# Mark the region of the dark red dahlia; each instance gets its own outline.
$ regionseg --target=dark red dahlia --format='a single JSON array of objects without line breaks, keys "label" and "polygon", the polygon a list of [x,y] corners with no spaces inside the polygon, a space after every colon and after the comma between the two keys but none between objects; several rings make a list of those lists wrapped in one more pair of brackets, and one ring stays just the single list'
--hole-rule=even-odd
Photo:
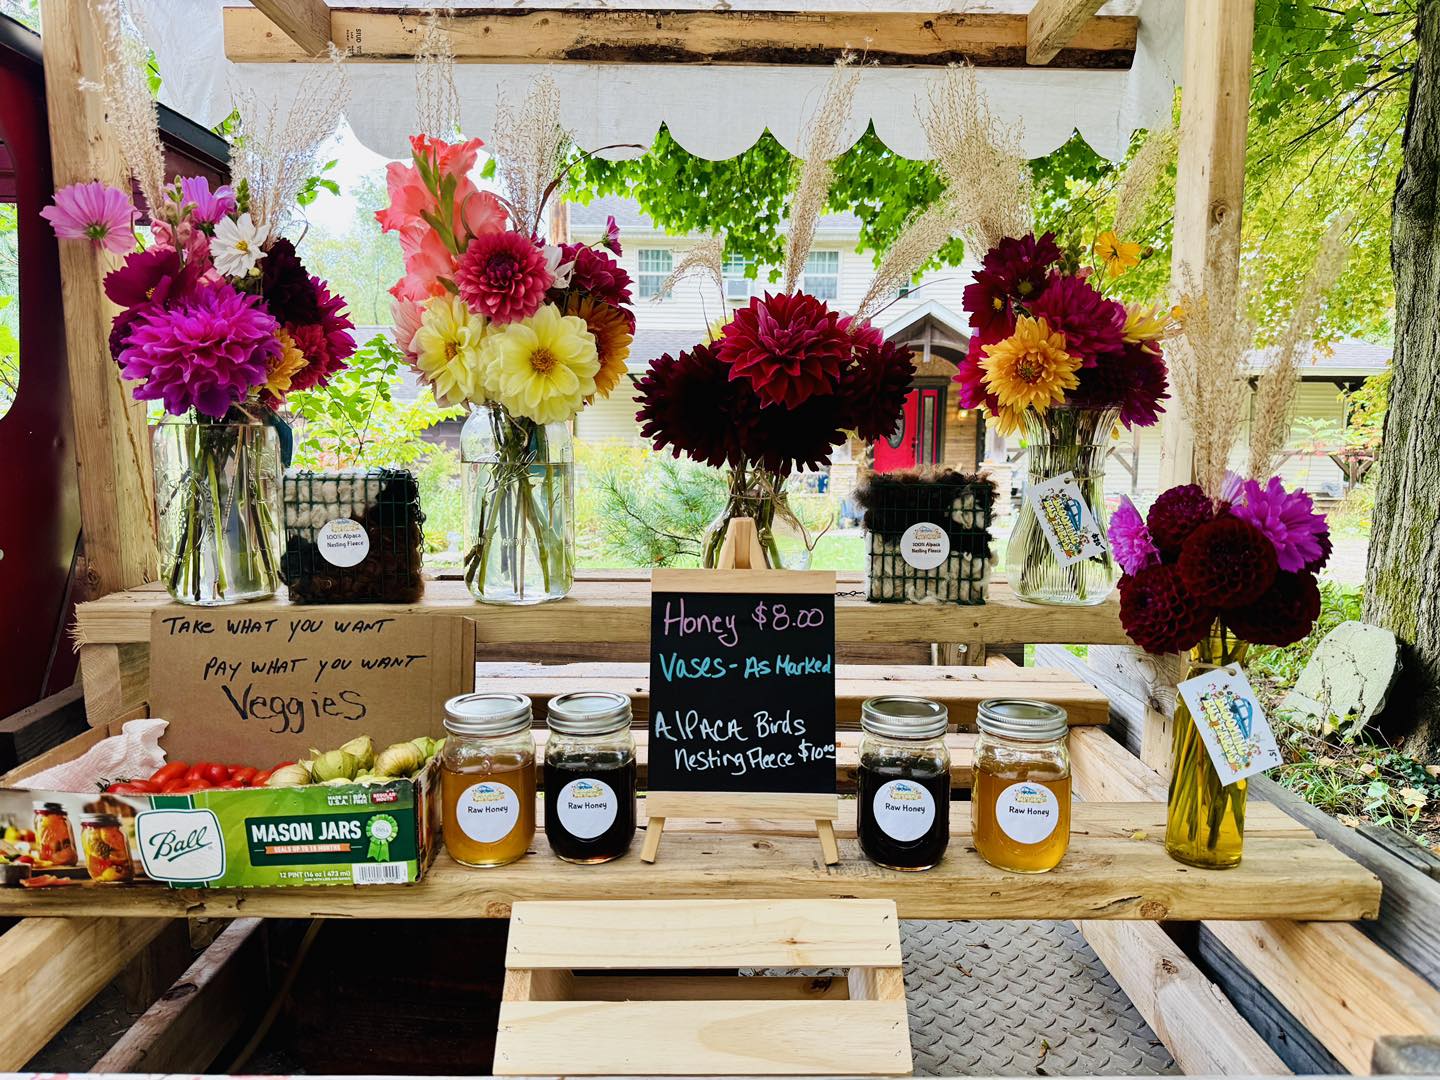
[{"label": "dark red dahlia", "polygon": [[1315,535],[1320,548],[1320,555],[1302,567],[1304,571],[1313,574],[1318,573],[1328,562],[1329,558],[1333,552],[1333,545],[1328,528]]},{"label": "dark red dahlia", "polygon": [[842,371],[838,392],[841,402],[840,427],[855,431],[865,442],[874,442],[891,435],[902,412],[915,370],[910,350],[883,338],[878,332],[866,333],[856,334],[854,361]]},{"label": "dark red dahlia", "polygon": [[635,315],[629,310],[632,301],[630,276],[610,255],[583,244],[562,244],[562,263],[574,261],[569,287],[620,310],[633,334],[635,328]]},{"label": "dark red dahlia", "polygon": [[1019,238],[1004,237],[985,256],[982,263],[984,271],[994,274],[1004,282],[1005,292],[1015,302],[1027,304],[1040,296],[1049,287],[1049,269],[1061,260],[1062,253],[1055,241],[1054,233],[1047,232],[1037,239],[1033,233]]},{"label": "dark red dahlia", "polygon": [[1123,305],[1104,297],[1084,278],[1056,273],[1051,276],[1045,289],[1036,300],[1025,305],[1031,316],[1045,319],[1050,329],[1064,334],[1066,351],[1071,355],[1080,357],[1087,367],[1092,365],[1101,354],[1121,352],[1123,345],[1123,337],[1126,315]]},{"label": "dark red dahlia", "polygon": [[459,261],[454,280],[460,296],[471,311],[498,323],[509,323],[529,317],[544,303],[546,291],[553,285],[553,276],[539,244],[515,232],[505,231],[477,236],[471,239]]},{"label": "dark red dahlia", "polygon": [[746,459],[746,436],[760,410],[759,403],[746,383],[731,381],[729,367],[718,359],[712,346],[701,344],[674,357],[667,354],[653,361],[647,373],[636,380],[636,396],[640,406],[636,418],[643,434],[659,450],[668,446],[675,457],[683,456],[716,467],[739,464]]},{"label": "dark red dahlia", "polygon": [[1168,561],[1173,561],[1180,547],[1197,527],[1211,520],[1215,515],[1212,500],[1195,483],[1170,488],[1158,496],[1147,514],[1146,525],[1152,540]]},{"label": "dark red dahlia", "polygon": [[1075,374],[1080,385],[1067,395],[1067,403],[1098,408],[1118,407],[1121,411],[1120,420],[1127,428],[1151,426],[1157,422],[1161,410],[1160,402],[1168,397],[1166,371],[1162,358],[1138,345],[1126,344],[1121,352],[1102,354],[1094,366],[1083,368]]},{"label": "dark red dahlia", "polygon": [[1184,542],[1176,565],[1186,589],[1201,603],[1215,608],[1230,609],[1255,603],[1274,583],[1278,569],[1274,546],[1264,534],[1247,522],[1225,513],[1196,528]]},{"label": "dark red dahlia", "polygon": [[1148,652],[1159,654],[1188,650],[1203,638],[1214,617],[1214,611],[1196,599],[1183,583],[1177,567],[1166,563],[1143,568],[1136,574],[1123,576],[1119,582],[1120,620],[1129,637]]},{"label": "dark red dahlia", "polygon": [[334,374],[343,369],[357,346],[350,331],[355,327],[345,308],[346,301],[342,296],[332,295],[324,282],[313,276],[310,283],[317,299],[318,321],[304,325],[287,324],[285,328],[308,361],[307,365],[291,379],[291,392],[327,385]]},{"label": "dark red dahlia", "polygon": [[261,261],[261,292],[268,310],[283,324],[308,324],[321,322],[320,299],[315,287],[316,281],[302,263],[292,242],[282,237],[274,241]]},{"label": "dark red dahlia", "polygon": [[1008,336],[1014,330],[1015,318],[1009,298],[1009,281],[999,273],[983,269],[975,272],[972,283],[963,289],[963,306],[970,316],[969,323],[986,341],[998,341]]},{"label": "dark red dahlia", "polygon": [[748,306],[736,311],[715,348],[720,359],[731,366],[731,379],[746,379],[763,403],[793,409],[817,394],[833,394],[852,350],[852,337],[838,316],[812,295],[797,293],[752,298]]},{"label": "dark red dahlia", "polygon": [[1279,571],[1270,589],[1253,604],[1224,613],[1225,624],[1239,637],[1251,643],[1278,646],[1288,645],[1306,637],[1321,613],[1321,598],[1315,577],[1312,573]]},{"label": "dark red dahlia", "polygon": [[744,437],[747,459],[762,462],[765,467],[784,476],[800,468],[819,469],[829,466],[833,448],[845,441],[843,403],[841,395],[821,394],[811,397],[793,409],[761,408],[757,410],[755,426]]}]

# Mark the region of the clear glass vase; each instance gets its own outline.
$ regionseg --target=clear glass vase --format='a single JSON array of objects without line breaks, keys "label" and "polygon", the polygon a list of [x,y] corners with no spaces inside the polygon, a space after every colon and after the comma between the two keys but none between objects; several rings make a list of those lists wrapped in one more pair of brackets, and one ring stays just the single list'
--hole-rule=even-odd
[{"label": "clear glass vase", "polygon": [[745,516],[754,520],[760,544],[765,556],[767,569],[809,570],[812,557],[812,543],[790,505],[784,486],[784,479],[773,472],[759,467],[731,468],[729,475],[729,491],[725,508],[707,528],[702,538],[701,568],[716,568],[731,520]]},{"label": "clear glass vase", "polygon": [[[1221,869],[1237,866],[1242,859],[1247,790],[1247,780],[1222,785],[1197,725],[1182,697],[1176,703],[1172,768],[1167,807],[1166,849],[1173,859],[1195,867]],[[1218,667],[1243,662],[1249,645],[1229,635],[1218,621],[1206,638],[1191,650],[1187,679]]]},{"label": "clear glass vase", "polygon": [[[1081,496],[1102,535],[1106,531],[1107,519],[1104,497],[1104,476],[1108,442],[1119,418],[1119,410],[1062,406],[1049,408],[1043,415],[1027,409],[1024,415],[1024,435],[1028,445],[1028,486],[1071,472]],[[1063,566],[1047,539],[1028,496],[1021,503],[1006,551],[1006,571],[1013,593],[1029,602],[1082,607],[1101,603],[1111,594],[1120,574],[1107,546],[1104,554]]]},{"label": "clear glass vase", "polygon": [[281,459],[277,430],[264,419],[231,417],[221,421],[168,418],[152,428],[156,512],[162,577],[173,599],[185,605],[218,606],[272,597],[277,589],[281,512]]},{"label": "clear glass vase", "polygon": [[512,415],[500,405],[475,406],[461,431],[461,452],[465,483],[468,548],[465,558],[465,579],[474,598],[489,604],[527,605],[563,598],[573,586],[576,557],[574,523],[574,454],[567,423],[540,424]]}]

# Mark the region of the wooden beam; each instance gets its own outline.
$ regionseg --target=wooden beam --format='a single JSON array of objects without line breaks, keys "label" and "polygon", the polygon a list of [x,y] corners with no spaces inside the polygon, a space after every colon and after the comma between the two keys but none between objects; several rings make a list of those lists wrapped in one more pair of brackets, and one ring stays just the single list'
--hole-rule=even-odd
[{"label": "wooden beam", "polygon": [[[984,66],[1022,66],[1029,41],[1024,14],[873,11],[766,11],[744,10],[545,9],[521,7],[455,14],[446,21],[457,63],[696,63],[738,65],[829,65],[845,51],[862,50],[867,62],[895,66],[938,66],[965,61]],[[334,7],[328,10],[333,41],[350,53],[352,62],[409,60],[415,56],[423,23],[422,13]],[[1087,20],[1055,58],[1057,65],[1128,70],[1133,60],[1139,20],[1134,16],[1103,16]],[[236,62],[284,62],[313,60],[315,55],[278,30],[263,11],[247,8],[224,8],[226,56]]]},{"label": "wooden beam", "polygon": [[1106,0],[1037,0],[1027,16],[1027,43],[1026,62],[1032,65],[1047,65],[1061,50],[1069,44],[1103,4]]},{"label": "wooden beam", "polygon": [[[1180,286],[1189,278],[1202,282],[1211,230],[1219,228],[1222,243],[1238,252],[1240,244],[1255,0],[1186,0],[1181,122],[1178,154],[1171,280]],[[1193,475],[1193,437],[1191,424],[1174,401],[1162,420],[1161,489],[1189,482]]]},{"label": "wooden beam", "polygon": [[[153,479],[145,411],[124,386],[108,348],[110,321],[116,310],[103,293],[102,278],[119,260],[83,241],[61,241],[59,248],[67,360],[72,400],[84,552],[79,577],[81,596],[92,598],[153,580],[156,560],[153,520]],[[97,28],[87,0],[53,0],[45,5],[45,31],[42,42],[54,183],[58,186],[97,179],[129,191],[130,179],[98,94],[81,90],[81,80],[98,81],[102,63]]]},{"label": "wooden beam", "polygon": [[252,0],[253,6],[271,23],[278,28],[304,53],[313,57],[327,52],[332,33],[330,10],[324,0]]}]

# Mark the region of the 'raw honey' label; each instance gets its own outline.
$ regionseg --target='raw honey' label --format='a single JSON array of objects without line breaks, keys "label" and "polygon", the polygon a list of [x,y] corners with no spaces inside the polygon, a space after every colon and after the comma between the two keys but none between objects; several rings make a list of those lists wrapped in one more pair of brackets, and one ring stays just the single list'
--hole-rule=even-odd
[{"label": "'raw honey' label", "polygon": [[1048,788],[1038,784],[1019,782],[1011,785],[1001,792],[996,801],[996,819],[1001,829],[1011,839],[1020,844],[1036,844],[1048,838],[1059,824],[1060,806],[1055,794]]},{"label": "'raw honey' label", "polygon": [[481,843],[494,843],[509,834],[519,821],[520,805],[515,791],[505,784],[492,781],[484,781],[470,786],[458,798],[456,808],[457,821],[463,832],[472,839]]},{"label": "'raw honey' label", "polygon": [[893,780],[885,784],[877,791],[873,801],[873,816],[880,829],[897,842],[908,842],[917,840],[926,834],[934,820],[936,811],[934,797],[924,786],[909,780]]},{"label": "'raw honey' label", "polygon": [[618,800],[613,789],[602,780],[583,778],[568,783],[560,792],[557,802],[558,817],[565,830],[578,839],[592,839],[604,833],[615,822],[618,812]]}]

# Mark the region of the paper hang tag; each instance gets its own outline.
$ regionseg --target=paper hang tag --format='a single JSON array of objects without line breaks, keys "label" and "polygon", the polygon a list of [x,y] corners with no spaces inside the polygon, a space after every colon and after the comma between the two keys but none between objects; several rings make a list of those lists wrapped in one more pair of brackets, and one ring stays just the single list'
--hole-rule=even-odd
[{"label": "paper hang tag", "polygon": [[1075,482],[1073,472],[1066,472],[1026,487],[1026,497],[1038,519],[1043,532],[1061,566],[1069,566],[1080,561],[1105,554],[1107,549],[1104,535],[1098,527]]},{"label": "paper hang tag", "polygon": [[1209,671],[1180,683],[1178,689],[1192,716],[1222,784],[1230,784],[1282,764],[1275,737],[1264,711],[1238,664]]}]

